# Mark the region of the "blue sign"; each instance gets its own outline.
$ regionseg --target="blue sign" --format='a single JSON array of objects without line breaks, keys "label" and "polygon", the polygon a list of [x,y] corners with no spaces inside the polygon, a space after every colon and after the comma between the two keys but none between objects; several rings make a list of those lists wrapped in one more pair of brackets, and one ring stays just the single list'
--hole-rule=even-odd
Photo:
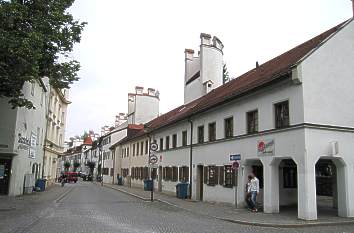
[{"label": "blue sign", "polygon": [[233,154],[235,155],[230,155],[230,161],[234,161],[241,160],[241,155],[239,154]]}]

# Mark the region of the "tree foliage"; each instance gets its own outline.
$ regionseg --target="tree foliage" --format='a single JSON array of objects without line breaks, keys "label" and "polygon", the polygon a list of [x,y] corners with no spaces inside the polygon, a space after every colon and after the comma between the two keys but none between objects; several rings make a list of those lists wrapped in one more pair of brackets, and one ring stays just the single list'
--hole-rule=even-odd
[{"label": "tree foliage", "polygon": [[64,163],[64,167],[66,171],[68,171],[71,165],[72,164],[68,161],[65,161]]},{"label": "tree foliage", "polygon": [[224,64],[223,67],[223,84],[224,84],[230,81],[229,72],[228,72],[226,64]]},{"label": "tree foliage", "polygon": [[70,53],[72,52],[74,44],[80,42],[81,37],[81,33],[86,23],[77,21],[73,17],[67,10],[76,0],[0,0],[0,97],[6,97],[10,98],[9,102],[14,107],[21,107],[34,108],[33,103],[24,97],[22,90],[24,82],[29,81],[33,82],[43,77],[48,77],[51,85],[57,89],[69,88],[71,84],[79,79],[77,73],[80,68],[79,62],[70,58]]}]

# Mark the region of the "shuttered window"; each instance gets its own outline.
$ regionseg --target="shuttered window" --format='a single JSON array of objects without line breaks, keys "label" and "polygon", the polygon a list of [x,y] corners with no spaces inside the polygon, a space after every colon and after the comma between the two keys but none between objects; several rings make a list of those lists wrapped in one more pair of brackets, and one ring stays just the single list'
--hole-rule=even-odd
[{"label": "shuttered window", "polygon": [[216,183],[216,175],[217,177],[216,170],[216,166],[208,166],[208,179],[207,184],[211,186],[214,186]]},{"label": "shuttered window", "polygon": [[179,170],[178,174],[179,172],[179,179],[178,180],[182,182],[183,180],[183,167],[179,167],[178,171]]},{"label": "shuttered window", "polygon": [[223,187],[224,183],[224,166],[220,166],[219,169],[219,185],[222,185]]},{"label": "shuttered window", "polygon": [[207,184],[208,180],[208,167],[206,166],[204,166],[203,177],[204,175],[204,184]]},{"label": "shuttered window", "polygon": [[178,168],[174,166],[173,168],[172,166],[172,174],[171,181],[176,182],[178,179]]}]

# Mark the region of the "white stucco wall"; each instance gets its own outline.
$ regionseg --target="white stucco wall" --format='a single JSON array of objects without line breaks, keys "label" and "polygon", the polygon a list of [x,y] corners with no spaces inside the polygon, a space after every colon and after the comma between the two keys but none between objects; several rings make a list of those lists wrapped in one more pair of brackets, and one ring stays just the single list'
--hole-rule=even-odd
[{"label": "white stucco wall", "polygon": [[311,123],[350,127],[354,127],[354,112],[352,107],[354,102],[353,88],[354,84],[354,22],[352,22],[332,37],[301,63],[301,69],[304,93],[305,122]]}]

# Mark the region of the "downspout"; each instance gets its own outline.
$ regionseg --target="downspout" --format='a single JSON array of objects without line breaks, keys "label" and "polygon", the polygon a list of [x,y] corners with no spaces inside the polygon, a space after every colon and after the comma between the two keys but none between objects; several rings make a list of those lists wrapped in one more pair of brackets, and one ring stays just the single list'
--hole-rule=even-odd
[{"label": "downspout", "polygon": [[[45,125],[44,136],[43,147],[43,151],[42,172],[42,178],[43,180],[44,173],[45,157],[45,150],[47,138],[48,122],[48,118],[49,108],[50,103],[49,99],[45,98],[44,101],[49,103],[45,103]],[[49,88],[49,93],[48,97],[50,97],[50,92],[52,87],[50,85]],[[57,162],[57,167],[58,165],[58,160]]]},{"label": "downspout", "polygon": [[193,121],[190,119],[188,119],[188,121],[190,124],[190,145],[189,164],[189,192],[190,200],[192,197],[192,184],[193,168],[192,169],[193,163],[193,131]]}]

